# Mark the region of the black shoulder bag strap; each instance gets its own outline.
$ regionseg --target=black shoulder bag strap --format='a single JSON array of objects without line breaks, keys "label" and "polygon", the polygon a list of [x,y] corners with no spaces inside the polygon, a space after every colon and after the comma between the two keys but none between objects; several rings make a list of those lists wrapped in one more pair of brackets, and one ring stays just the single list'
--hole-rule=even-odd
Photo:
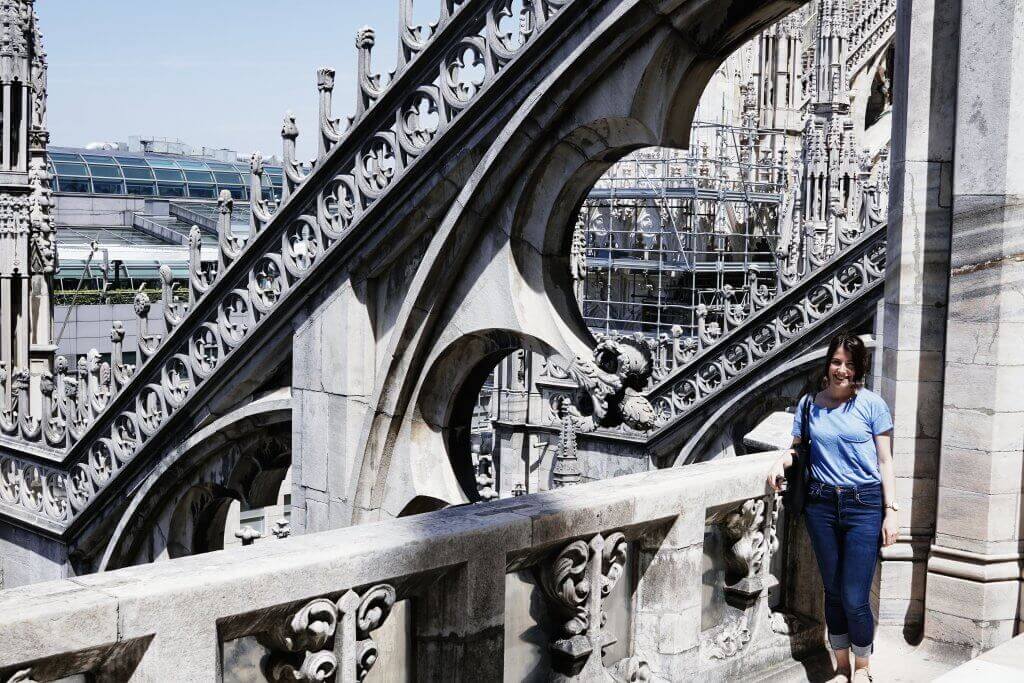
[{"label": "black shoulder bag strap", "polygon": [[810,423],[809,425],[810,415],[810,408],[813,398],[813,394],[807,394],[804,401],[801,428],[802,426],[801,442],[805,455],[805,459],[804,468],[806,472],[806,479],[810,480],[811,456],[812,450],[811,446]]},{"label": "black shoulder bag strap", "polygon": [[810,475],[810,467],[811,449],[809,420],[810,416],[810,405],[813,399],[812,394],[807,394],[802,400],[802,405],[798,406],[801,411],[801,440],[797,448],[795,461],[786,473],[787,487],[784,502],[791,513],[798,515],[803,513]]}]

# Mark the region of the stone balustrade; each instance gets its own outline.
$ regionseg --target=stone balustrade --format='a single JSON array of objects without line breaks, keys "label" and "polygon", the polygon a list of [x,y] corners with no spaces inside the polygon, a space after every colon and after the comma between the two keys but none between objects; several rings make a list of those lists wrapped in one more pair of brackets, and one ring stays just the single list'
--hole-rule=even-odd
[{"label": "stone balustrade", "polygon": [[847,74],[851,77],[857,74],[878,52],[879,47],[893,38],[895,32],[897,0],[871,0],[862,11],[857,21],[851,26],[848,39],[850,47],[846,62]]},{"label": "stone balustrade", "polygon": [[430,513],[0,592],[0,681],[56,680],[62,677],[95,676],[97,680],[333,680],[337,681],[386,680],[723,680],[787,665],[800,650],[820,644],[821,631],[812,621],[769,609],[779,579],[797,572],[777,572],[779,505],[764,479],[776,454],[764,454],[622,477],[549,492]]}]

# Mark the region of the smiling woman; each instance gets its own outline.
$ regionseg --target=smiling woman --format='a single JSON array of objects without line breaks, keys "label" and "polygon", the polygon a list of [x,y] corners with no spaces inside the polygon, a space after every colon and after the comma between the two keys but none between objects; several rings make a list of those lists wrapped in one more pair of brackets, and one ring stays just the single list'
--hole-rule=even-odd
[{"label": "smiling woman", "polygon": [[893,545],[898,533],[895,483],[891,451],[892,418],[884,399],[862,386],[868,371],[868,353],[861,338],[843,331],[831,339],[819,384],[821,391],[804,396],[798,405],[792,430],[794,448],[779,458],[770,474],[769,483],[778,489],[787,468],[801,468],[805,476],[792,478],[806,486],[804,507],[805,521],[823,581],[825,596],[825,619],[841,676],[851,676],[850,651],[855,655],[855,669],[866,673],[873,648],[874,622],[869,600],[880,546]]}]

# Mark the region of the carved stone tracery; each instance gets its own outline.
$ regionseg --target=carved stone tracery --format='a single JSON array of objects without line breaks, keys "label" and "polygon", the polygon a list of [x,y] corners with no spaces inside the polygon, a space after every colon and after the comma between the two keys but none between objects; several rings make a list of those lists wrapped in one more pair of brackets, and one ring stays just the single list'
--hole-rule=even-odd
[{"label": "carved stone tracery", "polygon": [[[189,402],[206,378],[213,375],[263,318],[346,237],[359,218],[387,192],[504,71],[546,29],[568,0],[523,3],[521,12],[500,1],[485,8],[489,25],[482,32],[478,26],[442,46],[435,41],[451,18],[446,8],[435,25],[402,29],[402,59],[394,74],[373,74],[370,57],[376,39],[371,30],[361,32],[357,115],[346,126],[329,111],[335,76],[326,68],[318,72],[317,85],[324,104],[319,124],[322,144],[313,163],[302,163],[293,153],[299,125],[290,117],[282,129],[290,196],[305,182],[317,184],[304,205],[289,206],[287,220],[276,218],[274,203],[263,200],[263,157],[254,154],[251,165],[251,237],[270,230],[275,237],[259,241],[261,253],[249,252],[249,244],[233,245],[234,256],[214,272],[190,273],[206,290],[189,292],[189,304],[177,301],[171,286],[164,335],[151,332],[144,316],[140,330],[139,369],[116,362],[92,385],[55,372],[52,392],[44,392],[42,415],[27,414],[29,402],[3,396],[6,435],[68,453],[66,468],[42,469],[57,484],[94,467],[93,453],[112,446],[118,465],[97,469],[92,486],[78,486],[74,506],[61,505],[70,489],[53,485],[47,521],[63,527],[77,515],[121,466],[141,451],[171,415]],[[627,348],[630,342],[619,339],[597,349],[594,359],[579,359],[573,371],[588,394],[573,419],[579,429],[605,427],[643,431],[662,426],[679,417],[823,316],[805,300],[733,341],[732,332],[708,321],[700,338],[667,338],[665,353]],[[36,23],[25,10],[4,27],[9,54],[33,54],[30,74],[35,100],[30,138],[34,145],[45,143],[45,59]],[[30,250],[22,260],[48,274],[56,264],[50,233],[48,173],[35,156],[28,159],[35,183],[27,200]],[[877,258],[850,253],[849,261],[861,274],[861,283],[823,276],[841,305],[882,277]],[[393,86],[407,94],[392,111],[376,119],[389,121],[384,127],[366,124],[365,113],[382,102],[381,95]],[[633,356],[646,356],[647,375],[665,379],[664,387],[626,379]],[[415,58],[429,61],[443,77],[417,81],[403,69]],[[770,303],[767,289],[744,313],[731,304],[728,318],[743,324]],[[875,226],[883,199],[873,195],[863,221]],[[192,306],[207,296],[217,300],[197,317]],[[853,158],[840,129],[837,137],[845,164]],[[32,463],[11,457],[9,466],[24,475]],[[341,140],[350,138],[344,158],[333,154]],[[710,181],[715,172],[704,151],[704,176]],[[0,8],[29,7],[31,3],[10,0]],[[671,367],[654,370],[655,358],[664,358]],[[585,240],[574,239],[575,254],[586,248]],[[845,209],[848,232],[856,214]],[[699,367],[681,367],[702,355]],[[135,433],[126,438],[125,425],[135,425]],[[114,401],[123,390],[133,398]],[[885,18],[864,25],[880,27]],[[148,301],[138,309],[148,314]]]}]

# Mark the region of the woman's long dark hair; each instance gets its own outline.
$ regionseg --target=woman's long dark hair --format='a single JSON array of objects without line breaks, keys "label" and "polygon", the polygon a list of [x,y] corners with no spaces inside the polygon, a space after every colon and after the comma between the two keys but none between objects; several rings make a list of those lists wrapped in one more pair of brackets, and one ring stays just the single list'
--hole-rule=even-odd
[{"label": "woman's long dark hair", "polygon": [[853,382],[858,385],[862,385],[869,371],[870,359],[866,346],[860,337],[847,331],[841,331],[834,336],[829,345],[822,370],[817,382],[819,390],[828,386],[831,359],[837,350],[841,347],[850,354],[854,367],[854,374]]}]

